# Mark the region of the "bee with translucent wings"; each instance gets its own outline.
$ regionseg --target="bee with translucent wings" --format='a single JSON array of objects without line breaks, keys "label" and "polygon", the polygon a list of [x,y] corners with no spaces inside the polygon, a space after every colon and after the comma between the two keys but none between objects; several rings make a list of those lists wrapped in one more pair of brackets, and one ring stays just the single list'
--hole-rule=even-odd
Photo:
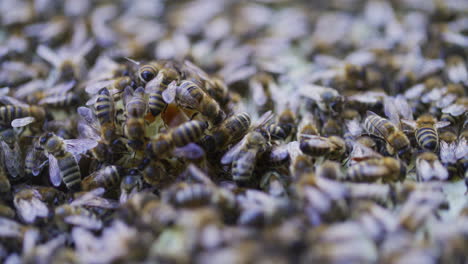
[{"label": "bee with translucent wings", "polygon": [[1,151],[0,155],[2,155],[1,160],[3,168],[1,169],[7,169],[4,171],[8,173],[12,179],[20,179],[24,174],[24,164],[22,158],[22,152],[20,146],[18,142],[18,137],[17,132],[12,128],[8,128],[0,132],[0,141]]},{"label": "bee with translucent wings", "polygon": [[[80,155],[97,146],[97,142],[95,140],[87,139],[73,139],[65,140],[49,132],[39,138],[39,143],[40,147],[48,157],[49,167],[49,174],[50,180],[53,186],[59,186],[63,180],[65,184],[69,189],[74,190],[80,189],[81,177],[80,169],[78,165],[78,162]],[[35,167],[41,166],[39,163]]]},{"label": "bee with translucent wings", "polygon": [[259,156],[270,148],[270,140],[267,133],[265,133],[264,125],[273,118],[272,112],[268,111],[260,117],[254,125],[250,129],[250,130],[239,143],[232,148],[222,157],[221,162],[224,165],[231,164],[232,166],[231,172],[234,180],[238,182],[245,182],[249,180],[254,172],[257,160]]},{"label": "bee with translucent wings", "polygon": [[40,106],[29,105],[19,100],[9,96],[4,95],[0,97],[0,102],[6,105],[0,107],[0,123],[8,126],[17,127],[23,127],[33,123],[37,121],[42,121],[46,119],[46,112],[44,108]]}]

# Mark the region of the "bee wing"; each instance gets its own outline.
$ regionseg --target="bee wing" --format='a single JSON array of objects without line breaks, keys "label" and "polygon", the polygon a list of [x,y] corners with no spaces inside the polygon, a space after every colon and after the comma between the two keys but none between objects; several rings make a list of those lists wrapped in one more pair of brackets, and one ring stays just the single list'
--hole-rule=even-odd
[{"label": "bee wing", "polygon": [[4,95],[5,96],[0,96],[0,103],[4,104],[5,105],[15,105],[23,107],[29,107],[29,105],[13,97]]},{"label": "bee wing", "polygon": [[69,91],[74,87],[77,82],[75,80],[71,80],[73,81],[70,81],[58,84],[55,86],[49,89],[47,89],[45,93],[48,95],[53,94],[63,94]]},{"label": "bee wing", "polygon": [[103,80],[105,81],[100,81],[94,82],[86,86],[85,90],[88,94],[92,95],[97,94],[99,90],[105,87],[109,86],[114,82],[111,80]]},{"label": "bee wing", "polygon": [[5,141],[0,141],[4,157],[5,165],[5,166],[7,170],[13,178],[16,178],[23,175],[23,163],[21,154],[21,150],[17,142],[15,142],[15,146],[12,150]]},{"label": "bee wing", "polygon": [[360,123],[357,119],[354,119],[347,122],[346,123],[347,130],[348,130],[350,134],[354,137],[356,137],[362,134],[363,133],[363,129]]},{"label": "bee wing", "polygon": [[435,176],[440,180],[446,180],[448,177],[449,176],[448,171],[441,163],[439,160],[436,160],[433,164],[433,166],[432,167],[434,176]]},{"label": "bee wing", "polygon": [[10,88],[8,87],[4,87],[0,88],[0,96],[4,96],[8,94],[10,92]]},{"label": "bee wing", "polygon": [[252,127],[253,129],[261,127],[266,124],[274,117],[274,113],[270,110],[270,111],[265,112],[255,123]]},{"label": "bee wing", "polygon": [[425,85],[423,84],[418,84],[414,86],[413,86],[407,90],[406,90],[404,94],[405,98],[410,99],[416,99],[421,96],[425,89]]},{"label": "bee wing", "polygon": [[449,114],[453,116],[459,116],[466,112],[466,108],[464,105],[458,104],[454,104],[442,109],[442,113]]},{"label": "bee wing", "polygon": [[173,152],[175,156],[190,159],[197,159],[201,158],[205,156],[205,153],[203,149],[198,144],[192,143],[190,143],[185,146],[177,148],[175,148]]},{"label": "bee wing", "polygon": [[461,159],[466,157],[468,154],[468,149],[467,140],[463,137],[462,136],[459,140],[455,150],[455,154],[457,159]]},{"label": "bee wing", "polygon": [[417,160],[416,168],[418,176],[419,175],[423,178],[422,180],[424,181],[429,180],[432,178],[433,174],[433,170],[428,161],[422,159],[418,159],[420,160]]},{"label": "bee wing", "polygon": [[71,60],[76,63],[83,59],[85,55],[89,53],[93,48],[95,44],[94,40],[92,39],[90,39],[83,44],[82,44],[78,51],[73,53]]},{"label": "bee wing", "polygon": [[437,129],[445,127],[450,125],[451,123],[448,121],[440,121],[436,123],[435,126]]},{"label": "bee wing", "polygon": [[455,142],[450,144],[444,141],[441,141],[440,144],[440,155],[441,161],[445,163],[450,162],[448,163],[453,163],[457,161],[456,154],[456,148],[457,146]]},{"label": "bee wing", "polygon": [[57,68],[61,65],[62,60],[59,55],[48,47],[44,46],[45,45],[40,45],[37,49],[37,51],[36,51],[39,56]]},{"label": "bee wing", "polygon": [[20,199],[14,203],[17,208],[18,213],[25,223],[33,223],[37,217],[45,217],[48,215],[49,211],[47,206],[41,201],[35,197],[32,197],[30,200]]},{"label": "bee wing", "polygon": [[244,144],[245,144],[246,140],[247,137],[245,137],[227,152],[224,154],[221,160],[221,164],[226,165],[232,163],[233,160],[237,155],[241,149]]},{"label": "bee wing", "polygon": [[204,80],[208,80],[210,79],[208,74],[203,70],[188,60],[186,60],[184,61],[184,65],[190,72],[195,73],[193,74],[200,77]]},{"label": "bee wing", "polygon": [[146,93],[152,92],[156,92],[157,91],[161,88],[161,84],[163,76],[159,74],[155,77],[157,78],[154,78],[145,85],[145,89]]},{"label": "bee wing", "polygon": [[275,161],[283,161],[289,158],[289,153],[288,144],[284,144],[279,146],[274,147],[270,153],[270,160]]},{"label": "bee wing", "polygon": [[71,215],[64,218],[64,220],[67,224],[79,226],[87,229],[94,230],[98,230],[102,228],[102,222],[100,219],[92,217],[88,215]]},{"label": "bee wing", "polygon": [[101,187],[100,187],[87,192],[73,200],[70,204],[70,205],[75,206],[80,206],[84,205],[90,201],[94,199],[103,195],[105,191],[105,189]]},{"label": "bee wing", "polygon": [[27,116],[29,117],[25,117],[12,120],[11,125],[11,126],[15,128],[19,127],[23,127],[28,125],[36,121],[34,117],[31,117]]},{"label": "bee wing", "polygon": [[38,102],[38,106],[39,105],[54,104],[55,103],[61,102],[63,99],[63,97],[59,96],[50,96],[42,99]]},{"label": "bee wing", "polygon": [[401,122],[406,125],[414,129],[416,129],[417,125],[417,123],[413,120],[401,119]]},{"label": "bee wing", "polygon": [[92,109],[91,109],[87,107],[78,107],[77,111],[78,113],[83,119],[85,121],[89,124],[94,124],[98,122],[98,121]]},{"label": "bee wing", "polygon": [[82,154],[91,149],[92,149],[97,146],[98,142],[95,141],[97,140],[89,139],[69,139],[67,140],[63,140],[65,144],[66,148],[67,151],[71,153],[75,156]]},{"label": "bee wing", "polygon": [[58,161],[52,154],[48,154],[49,168],[49,174],[50,180],[53,186],[57,187],[61,185],[62,179],[58,163]]},{"label": "bee wing", "polygon": [[177,88],[177,85],[175,81],[173,81],[168,85],[167,89],[162,92],[162,96],[164,101],[169,104],[170,103],[171,103],[175,100]]},{"label": "bee wing", "polygon": [[123,94],[123,103],[125,107],[126,109],[127,107],[127,105],[133,97],[134,95],[134,91],[132,87],[128,86],[126,87],[125,88]]},{"label": "bee wing", "polygon": [[250,88],[251,86],[252,92],[252,98],[255,104],[258,105],[262,105],[266,104],[267,100],[268,99],[266,94],[265,93],[264,89],[261,84],[257,81],[251,81]]},{"label": "bee wing", "polygon": [[403,95],[397,95],[395,99],[394,100],[394,105],[397,109],[400,116],[401,117],[403,117],[407,119],[413,120],[413,112],[411,107],[406,99]]},{"label": "bee wing", "polygon": [[359,162],[367,159],[374,158],[382,158],[381,154],[365,146],[360,143],[356,142],[353,146],[353,150],[350,154],[351,160]]},{"label": "bee wing", "polygon": [[385,114],[393,124],[395,124],[398,128],[400,125],[400,116],[397,107],[396,107],[394,98],[388,97],[387,96],[384,100],[384,110]]},{"label": "bee wing", "polygon": [[[104,198],[97,196],[96,196],[91,199],[90,199],[83,201],[80,202],[79,205],[84,206],[90,207],[94,207],[108,209],[116,209],[119,205],[117,201],[112,200]],[[78,204],[77,202],[75,205]]]}]

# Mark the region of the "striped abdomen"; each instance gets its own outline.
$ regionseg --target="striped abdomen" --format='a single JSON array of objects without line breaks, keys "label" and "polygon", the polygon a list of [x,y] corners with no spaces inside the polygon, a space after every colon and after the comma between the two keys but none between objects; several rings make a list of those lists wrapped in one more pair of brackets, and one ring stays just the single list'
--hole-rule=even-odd
[{"label": "striped abdomen", "polygon": [[[240,151],[235,160],[233,161],[232,166],[232,176],[234,181],[239,182],[244,182],[249,181],[255,168],[255,163],[256,151],[252,149],[251,149],[247,151]],[[244,155],[249,155],[250,157],[245,158],[246,156]]]},{"label": "striped abdomen", "polygon": [[201,136],[203,136],[205,130],[208,126],[207,122],[202,121],[194,120],[196,121],[191,121],[183,124],[175,129],[172,133],[172,138],[173,142],[176,147],[181,147],[193,142],[197,141]]},{"label": "striped abdomen", "polygon": [[149,108],[151,113],[153,116],[157,116],[164,111],[167,106],[167,105],[163,99],[162,97],[162,93],[161,91],[157,91],[149,94],[148,103]]},{"label": "striped abdomen", "polygon": [[62,178],[63,181],[69,190],[80,190],[81,186],[81,176],[80,169],[78,165],[77,161],[74,156],[70,153],[65,151],[65,155],[62,157],[56,157],[58,162],[58,164]]},{"label": "striped abdomen", "polygon": [[107,166],[92,174],[85,178],[82,185],[83,186],[83,190],[91,190],[100,187],[108,188],[114,186],[118,184],[120,180],[120,175],[118,170],[116,166]]},{"label": "striped abdomen", "polygon": [[423,128],[418,128],[415,132],[415,136],[419,146],[423,149],[426,150],[434,152],[437,150],[438,146],[438,136],[437,132],[434,128],[430,127],[421,127]]},{"label": "striped abdomen", "polygon": [[0,107],[0,116],[1,122],[5,124],[9,124],[15,119],[26,117],[31,115],[29,107],[17,106],[11,105],[8,105]]},{"label": "striped abdomen", "polygon": [[373,114],[368,116],[367,117],[364,122],[364,127],[368,133],[385,138],[386,139],[390,133],[396,129],[394,125],[389,121],[388,120],[377,115]]},{"label": "striped abdomen", "polygon": [[111,124],[113,123],[114,113],[114,107],[112,99],[109,92],[106,88],[104,88],[99,91],[97,99],[95,105],[95,112],[100,124],[102,125],[107,124]]}]

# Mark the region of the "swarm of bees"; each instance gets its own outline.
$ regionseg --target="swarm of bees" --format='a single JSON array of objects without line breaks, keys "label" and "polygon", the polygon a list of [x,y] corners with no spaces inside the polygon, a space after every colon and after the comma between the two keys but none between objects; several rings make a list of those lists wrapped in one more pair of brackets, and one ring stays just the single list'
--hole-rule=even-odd
[{"label": "swarm of bees", "polygon": [[199,0],[189,1],[1,0],[0,5],[0,259],[2,263],[414,263],[468,263],[468,4],[464,1],[369,0],[298,2],[280,0],[224,1]]}]

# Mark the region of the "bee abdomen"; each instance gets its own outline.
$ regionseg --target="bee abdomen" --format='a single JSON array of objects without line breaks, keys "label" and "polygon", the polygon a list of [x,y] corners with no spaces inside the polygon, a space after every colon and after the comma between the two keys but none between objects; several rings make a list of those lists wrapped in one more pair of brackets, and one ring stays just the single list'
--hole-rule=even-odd
[{"label": "bee abdomen", "polygon": [[421,128],[416,131],[416,138],[420,147],[426,150],[433,151],[437,150],[438,144],[438,136],[436,131],[432,128]]},{"label": "bee abdomen", "polygon": [[75,158],[70,153],[63,158],[58,159],[58,164],[61,174],[63,180],[66,186],[71,190],[79,190],[81,187],[81,176],[80,169]]},{"label": "bee abdomen", "polygon": [[193,121],[186,123],[175,129],[175,130],[173,134],[173,138],[175,146],[178,147],[184,146],[199,139],[203,134],[204,131],[207,127],[208,126],[206,122],[200,121]]},{"label": "bee abdomen", "polygon": [[148,102],[149,108],[153,116],[157,116],[158,115],[166,108],[167,104],[163,100],[161,92],[157,92],[155,93],[151,93],[149,97],[149,101]]}]

